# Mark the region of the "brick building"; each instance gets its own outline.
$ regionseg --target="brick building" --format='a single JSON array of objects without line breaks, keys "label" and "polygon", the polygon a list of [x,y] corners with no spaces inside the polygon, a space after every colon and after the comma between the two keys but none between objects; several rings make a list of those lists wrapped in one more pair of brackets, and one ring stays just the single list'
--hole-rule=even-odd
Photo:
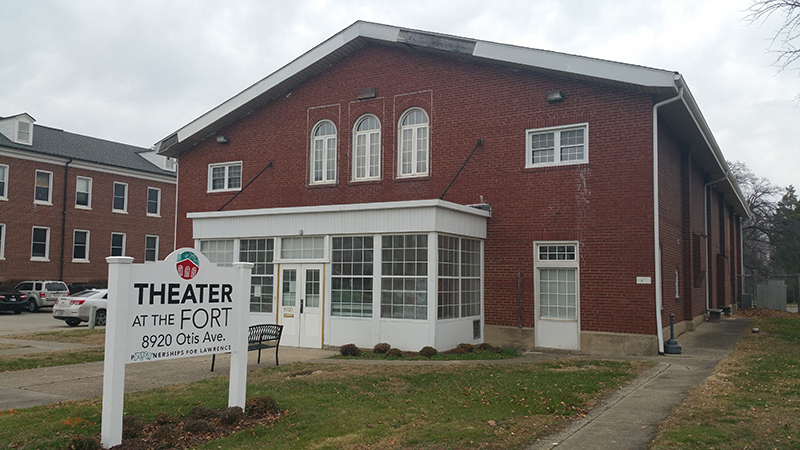
[{"label": "brick building", "polygon": [[180,159],[176,246],[194,246],[218,264],[253,261],[251,322],[283,323],[286,344],[313,347],[354,343],[367,348],[381,341],[409,351],[429,345],[444,351],[462,342],[578,350],[586,353],[651,354],[661,351],[669,314],[675,314],[678,331],[689,330],[706,318],[707,309],[734,304],[741,290],[740,221],[750,213],[717,145],[682,76],[674,72],[363,22],[359,21],[156,144],[157,153]]},{"label": "brick building", "polygon": [[31,116],[25,113],[0,119],[0,281],[7,287],[23,280],[63,280],[69,284],[87,284],[105,287],[108,270],[105,258],[111,255],[133,256],[137,262],[162,258],[173,250],[175,218],[176,174],[173,161],[158,155],[152,150],[75,134],[35,124]]}]

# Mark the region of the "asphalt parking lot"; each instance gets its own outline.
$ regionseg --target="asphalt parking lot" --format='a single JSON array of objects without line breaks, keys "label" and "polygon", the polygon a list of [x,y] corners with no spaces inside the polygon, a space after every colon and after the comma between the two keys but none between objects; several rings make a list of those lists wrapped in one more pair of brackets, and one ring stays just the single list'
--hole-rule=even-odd
[{"label": "asphalt parking lot", "polygon": [[[4,311],[0,312],[0,336],[12,335],[44,331],[53,331],[70,329],[63,320],[54,319],[52,313],[52,308],[42,308],[39,312],[33,313],[25,311],[22,314],[16,315],[11,312]],[[85,323],[76,328],[87,328],[88,324]]]}]

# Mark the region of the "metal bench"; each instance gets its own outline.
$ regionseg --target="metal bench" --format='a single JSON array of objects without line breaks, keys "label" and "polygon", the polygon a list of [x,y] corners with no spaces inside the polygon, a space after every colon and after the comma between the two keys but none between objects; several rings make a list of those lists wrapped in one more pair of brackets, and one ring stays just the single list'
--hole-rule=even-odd
[{"label": "metal bench", "polygon": [[[278,350],[282,332],[283,325],[269,324],[258,324],[249,327],[248,340],[248,350],[258,349],[258,358],[257,363],[260,364],[261,354],[261,348],[268,348],[267,343],[273,341],[275,342],[276,356],[276,366],[279,365],[278,356]],[[211,371],[214,372],[215,360],[215,353],[212,357]]]}]

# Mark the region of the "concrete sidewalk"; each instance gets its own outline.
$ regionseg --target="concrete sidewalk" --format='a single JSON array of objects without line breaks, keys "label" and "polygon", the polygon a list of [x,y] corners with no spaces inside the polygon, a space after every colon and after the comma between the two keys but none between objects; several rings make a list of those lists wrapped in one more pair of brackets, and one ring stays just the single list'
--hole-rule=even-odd
[{"label": "concrete sidewalk", "polygon": [[560,450],[635,450],[644,449],[654,436],[659,422],[669,417],[672,411],[683,399],[688,391],[701,383],[709,376],[720,361],[727,356],[752,322],[752,319],[727,318],[717,323],[705,322],[695,330],[676,337],[682,348],[682,354],[648,358],[642,358],[656,361],[657,365],[641,375],[633,382],[611,396],[592,409],[586,417],[573,423],[564,431],[543,439],[528,450],[542,450],[556,448]]},{"label": "concrete sidewalk", "polygon": [[[674,407],[680,403],[688,390],[699,384],[709,376],[719,362],[728,355],[753,320],[730,318],[717,323],[703,323],[695,331],[685,333],[677,338],[684,352],[680,355],[655,356],[644,358],[623,358],[629,360],[650,360],[656,362],[655,366],[599,404],[584,418],[576,421],[561,433],[542,439],[529,450],[558,449],[632,450],[644,448],[653,437],[658,423],[669,416]],[[17,409],[63,401],[97,397],[102,396],[103,362],[0,373],[0,410]],[[229,355],[218,355],[215,372],[210,372],[211,356],[204,356],[126,365],[125,393],[154,389],[173,384],[192,382],[229,374]],[[326,350],[281,347],[279,352],[281,365],[305,361],[339,363],[343,361],[323,359],[336,353]],[[534,362],[562,357],[573,358],[581,356],[552,353],[528,354],[515,360],[491,361],[460,361],[455,364],[484,364]],[[274,348],[262,351],[262,363],[256,365],[257,351],[249,352],[248,370],[270,367],[274,362]],[[25,344],[48,348],[67,344],[26,341]],[[355,360],[346,363],[359,364],[377,364],[373,361]],[[388,364],[404,364],[400,360]]]}]

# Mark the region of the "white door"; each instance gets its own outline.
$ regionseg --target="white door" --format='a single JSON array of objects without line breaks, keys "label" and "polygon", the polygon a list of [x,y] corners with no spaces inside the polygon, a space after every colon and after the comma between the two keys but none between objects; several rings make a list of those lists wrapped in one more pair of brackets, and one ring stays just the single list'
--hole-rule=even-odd
[{"label": "white door", "polygon": [[322,348],[323,291],[323,266],[319,264],[281,264],[280,269],[280,289],[278,322],[284,326],[281,343],[290,346]]},{"label": "white door", "polygon": [[538,244],[534,271],[535,295],[535,347],[570,350],[580,350],[580,328],[579,273],[577,253],[577,245],[570,243]]}]

